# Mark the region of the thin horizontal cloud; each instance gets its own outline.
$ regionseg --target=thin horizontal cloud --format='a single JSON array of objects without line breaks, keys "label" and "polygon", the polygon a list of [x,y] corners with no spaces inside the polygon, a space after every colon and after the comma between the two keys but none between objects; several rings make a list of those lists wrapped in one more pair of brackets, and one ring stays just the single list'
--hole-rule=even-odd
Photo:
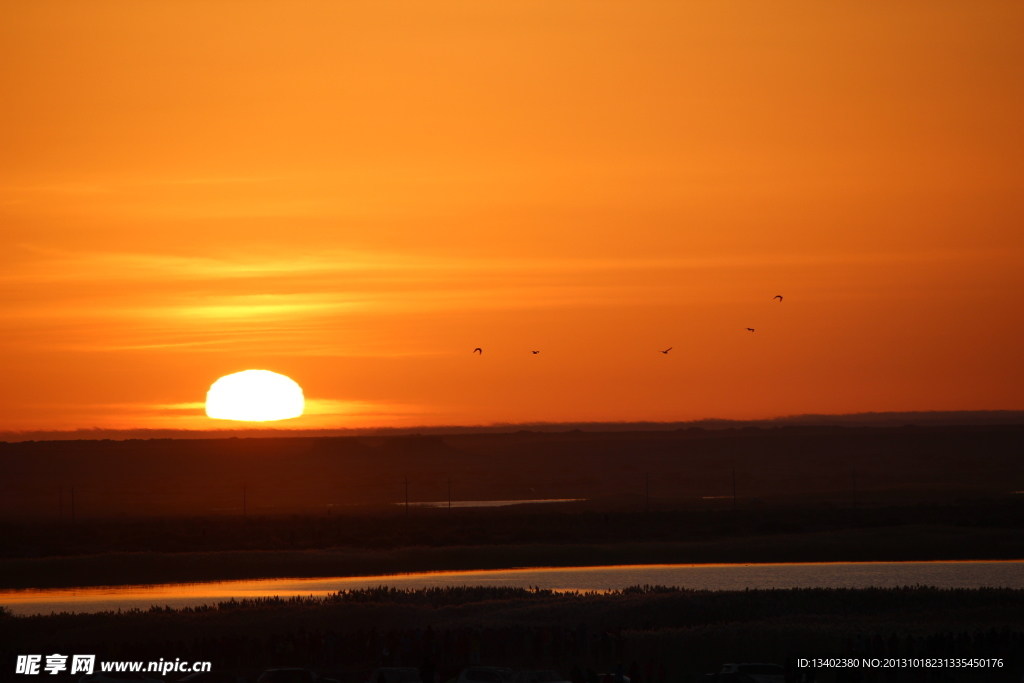
[{"label": "thin horizontal cloud", "polygon": [[[381,401],[307,397],[305,413],[297,418],[269,422],[217,421],[218,426],[233,425],[239,428],[262,425],[284,429],[309,429],[337,427],[340,423],[350,427],[369,426],[383,422],[400,424],[416,424],[432,415],[433,411],[417,404]],[[175,403],[111,403],[66,405],[58,404],[47,404],[47,409],[60,411],[68,423],[60,428],[67,428],[74,424],[87,424],[95,428],[126,428],[132,425],[155,428],[211,429],[211,421],[205,414],[205,402],[195,401]]]},{"label": "thin horizontal cloud", "polygon": [[[205,408],[205,402],[186,402],[184,403],[162,404],[158,404],[147,406],[149,408],[163,410],[201,410]],[[124,404],[120,404],[120,407],[124,407]]]},{"label": "thin horizontal cloud", "polygon": [[329,399],[306,398],[304,416],[371,416],[422,415],[431,413],[425,407],[413,404]]},{"label": "thin horizontal cloud", "polygon": [[[984,263],[993,272],[1021,257],[1011,250],[994,251],[855,254],[794,254],[777,258],[746,256],[708,258],[624,259],[505,258],[471,259],[440,255],[337,251],[313,255],[222,258],[98,252],[65,252],[31,248],[22,253],[31,256],[0,276],[8,294],[0,332],[0,349],[73,352],[170,352],[252,354],[267,356],[381,358],[435,356],[450,352],[450,344],[407,337],[409,329],[446,327],[481,314],[648,307],[737,306],[750,297],[748,279],[770,269],[786,269],[786,280],[814,282],[810,297],[850,298],[849,272],[871,273],[858,281],[855,296],[888,295],[886,277],[916,267],[932,269],[963,262]],[[841,263],[851,267],[842,283],[829,271]]]},{"label": "thin horizontal cloud", "polygon": [[112,188],[106,184],[74,182],[58,183],[32,185],[10,186],[0,187],[0,196],[13,195],[22,200],[25,195],[45,194],[66,195],[92,195],[110,192]]},{"label": "thin horizontal cloud", "polygon": [[[427,412],[424,408],[412,404],[319,398],[306,397],[304,416],[367,416],[409,414],[423,414]],[[126,411],[137,413],[147,413],[171,411],[200,412],[205,411],[205,402],[198,401],[166,404],[105,404],[92,406],[97,409]]]},{"label": "thin horizontal cloud", "polygon": [[167,281],[171,282],[249,278],[281,278],[296,275],[307,277],[325,274],[371,274],[387,278],[413,277],[417,275],[461,275],[475,273],[576,273],[641,270],[702,270],[764,266],[797,266],[843,264],[872,264],[956,261],[1007,261],[1021,258],[1017,250],[926,250],[913,252],[749,254],[660,258],[553,258],[449,257],[432,254],[407,254],[399,252],[332,250],[314,255],[295,253],[279,256],[252,255],[230,258],[126,252],[69,252],[20,244],[18,248],[25,254],[0,275],[0,282],[20,283],[67,282],[105,282],[121,280]]}]

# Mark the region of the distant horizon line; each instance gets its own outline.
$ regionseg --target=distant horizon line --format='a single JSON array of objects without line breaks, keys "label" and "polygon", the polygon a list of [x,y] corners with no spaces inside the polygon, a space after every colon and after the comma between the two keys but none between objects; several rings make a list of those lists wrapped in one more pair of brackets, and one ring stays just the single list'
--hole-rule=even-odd
[{"label": "distant horizon line", "polygon": [[145,428],[116,429],[95,427],[60,430],[0,430],[0,442],[76,440],[193,439],[244,438],[298,438],[344,436],[393,436],[489,433],[511,433],[525,431],[552,433],[574,431],[600,432],[649,431],[675,431],[688,428],[719,430],[753,427],[757,428],[786,427],[872,427],[1009,425],[1024,424],[1024,410],[967,410],[963,411],[897,411],[826,414],[813,413],[751,419],[707,418],[682,421],[595,421],[496,423],[480,425],[449,425],[397,427],[321,428],[253,427],[201,429]]}]

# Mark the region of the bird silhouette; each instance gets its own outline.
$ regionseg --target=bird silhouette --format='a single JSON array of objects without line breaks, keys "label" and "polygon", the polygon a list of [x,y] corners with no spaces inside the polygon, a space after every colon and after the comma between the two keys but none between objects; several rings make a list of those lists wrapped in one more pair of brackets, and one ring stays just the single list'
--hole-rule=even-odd
[{"label": "bird silhouette", "polygon": [[538,354],[540,353],[538,352],[540,351],[534,350],[530,352],[535,355]]},{"label": "bird silhouette", "polygon": [[668,349],[661,351],[661,353],[666,354],[668,354],[670,350],[671,351],[673,347],[669,347]]},{"label": "bird silhouette", "polygon": [[478,348],[475,348],[473,352],[482,355],[482,348]]},{"label": "bird silhouette", "polygon": [[756,330],[753,328],[746,328],[748,331],[753,332]]},{"label": "bird silhouette", "polygon": [[778,299],[781,303],[783,300],[783,296],[781,295],[777,295],[772,299]]}]

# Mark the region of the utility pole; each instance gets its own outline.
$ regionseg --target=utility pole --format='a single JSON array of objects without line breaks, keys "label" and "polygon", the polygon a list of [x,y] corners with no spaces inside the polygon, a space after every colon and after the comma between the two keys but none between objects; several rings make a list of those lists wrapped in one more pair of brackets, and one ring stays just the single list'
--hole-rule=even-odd
[{"label": "utility pole", "polygon": [[737,503],[736,472],[734,467],[732,470],[732,477],[733,499],[733,512],[735,513],[737,507]]},{"label": "utility pole", "polygon": [[856,475],[856,471],[854,468],[852,472],[853,492],[853,509],[856,510],[857,504],[857,498]]},{"label": "utility pole", "polygon": [[448,507],[449,513],[452,507],[451,502],[451,482],[450,478],[447,479],[448,499]]},{"label": "utility pole", "polygon": [[247,493],[246,486],[247,485],[243,484],[243,520],[247,519]]},{"label": "utility pole", "polygon": [[73,484],[70,491],[71,513],[71,523],[73,527],[75,523],[75,492]]},{"label": "utility pole", "polygon": [[59,493],[59,520],[62,521],[63,519],[63,489],[62,485],[58,487]]},{"label": "utility pole", "polygon": [[408,483],[408,476],[405,479],[405,516],[408,520],[409,514],[409,506]]}]

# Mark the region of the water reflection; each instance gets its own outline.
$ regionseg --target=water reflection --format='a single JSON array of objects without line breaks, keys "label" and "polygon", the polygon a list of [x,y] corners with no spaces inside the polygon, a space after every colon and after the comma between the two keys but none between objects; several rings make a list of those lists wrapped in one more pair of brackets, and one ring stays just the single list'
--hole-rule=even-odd
[{"label": "water reflection", "polygon": [[[412,507],[457,508],[502,507],[517,505],[555,503],[574,502],[586,499],[538,499],[534,500],[499,500],[477,501],[442,501],[420,502],[410,502],[408,505]],[[404,505],[404,503],[396,503],[396,505]]]},{"label": "water reflection", "polygon": [[644,584],[715,590],[742,590],[747,588],[882,587],[925,585],[947,588],[1003,587],[1024,589],[1024,561],[939,562],[674,565],[647,565],[417,573],[412,574],[302,579],[277,579],[181,584],[64,589],[0,591],[0,603],[19,615],[66,611],[87,612],[137,608],[148,609],[151,605],[186,607],[244,598],[306,596],[387,585],[407,589],[471,585],[534,587],[563,591],[600,591]]}]

